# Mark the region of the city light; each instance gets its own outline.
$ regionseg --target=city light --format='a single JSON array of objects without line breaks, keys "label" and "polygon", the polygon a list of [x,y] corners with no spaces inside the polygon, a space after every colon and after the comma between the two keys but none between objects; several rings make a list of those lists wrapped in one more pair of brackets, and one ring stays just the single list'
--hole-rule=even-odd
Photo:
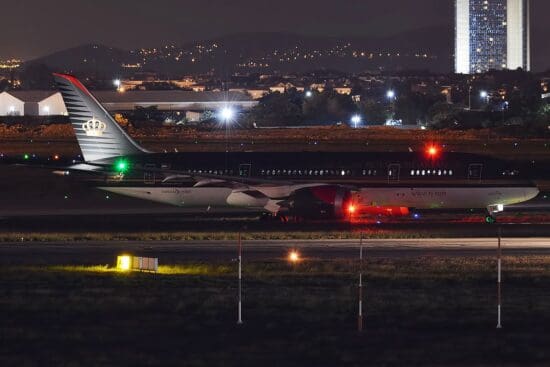
[{"label": "city light", "polygon": [[116,79],[113,81],[113,85],[117,88],[119,88],[121,85],[121,81],[120,79]]},{"label": "city light", "polygon": [[356,206],[354,204],[350,204],[348,207],[348,213],[351,215],[355,213],[356,211]]},{"label": "city light", "polygon": [[386,95],[388,99],[394,99],[396,95],[395,92],[396,91],[390,90],[389,90]]},{"label": "city light", "polygon": [[354,125],[355,128],[357,128],[357,125],[361,123],[362,119],[360,115],[356,115],[352,116],[351,120]]},{"label": "city light", "polygon": [[311,98],[313,96],[313,92],[309,90],[305,92],[305,97],[307,98]]},{"label": "city light", "polygon": [[483,98],[487,98],[488,96],[488,92],[486,91],[481,91],[480,93],[480,97]]}]

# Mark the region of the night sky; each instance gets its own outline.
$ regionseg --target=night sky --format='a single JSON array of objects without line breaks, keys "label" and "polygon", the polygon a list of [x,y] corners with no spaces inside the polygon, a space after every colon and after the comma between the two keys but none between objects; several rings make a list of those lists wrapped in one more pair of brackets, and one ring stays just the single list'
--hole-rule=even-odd
[{"label": "night sky", "polygon": [[[240,32],[263,31],[280,31],[322,36],[385,36],[410,30],[436,26],[453,26],[453,0],[222,0],[58,0],[47,2],[40,0],[15,0],[2,4],[0,23],[0,58],[17,57],[28,59],[47,54],[54,51],[89,43],[97,43],[127,49],[198,40]],[[532,0],[533,14],[533,39],[544,39],[550,36],[550,0]]]}]

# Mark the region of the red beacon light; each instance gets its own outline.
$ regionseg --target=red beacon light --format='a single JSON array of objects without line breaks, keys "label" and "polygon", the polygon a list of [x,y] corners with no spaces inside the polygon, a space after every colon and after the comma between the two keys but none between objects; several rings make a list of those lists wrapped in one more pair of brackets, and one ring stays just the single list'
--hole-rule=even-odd
[{"label": "red beacon light", "polygon": [[439,147],[438,147],[434,145],[429,145],[426,150],[426,154],[431,158],[437,158],[438,154],[439,156],[440,151]]}]

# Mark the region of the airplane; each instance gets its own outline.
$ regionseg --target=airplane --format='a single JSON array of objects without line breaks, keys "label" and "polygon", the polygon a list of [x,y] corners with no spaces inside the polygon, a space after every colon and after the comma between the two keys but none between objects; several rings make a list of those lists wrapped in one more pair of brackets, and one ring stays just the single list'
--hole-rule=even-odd
[{"label": "airplane", "polygon": [[84,160],[65,167],[55,173],[66,175],[78,172],[94,175],[98,189],[131,197],[188,208],[197,208],[208,212],[215,208],[230,208],[256,211],[266,217],[271,217],[286,221],[290,218],[340,220],[372,215],[405,216],[416,210],[442,209],[446,210],[475,209],[486,211],[488,222],[494,222],[497,215],[508,205],[524,202],[536,197],[540,193],[533,180],[546,172],[540,162],[512,162],[475,154],[446,152],[436,145],[428,145],[425,151],[412,152],[213,152],[153,153],[138,145],[120,126],[82,83],[74,76],[56,73],[54,79],[63,99]]}]

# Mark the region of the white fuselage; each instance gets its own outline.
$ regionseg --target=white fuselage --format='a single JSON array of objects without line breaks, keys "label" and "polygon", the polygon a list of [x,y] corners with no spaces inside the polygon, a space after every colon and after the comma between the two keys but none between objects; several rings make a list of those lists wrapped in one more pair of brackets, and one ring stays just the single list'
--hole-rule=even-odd
[{"label": "white fuselage", "polygon": [[[369,207],[374,206],[403,207],[422,209],[465,209],[470,208],[483,209],[496,205],[510,205],[527,201],[537,196],[539,192],[538,188],[526,186],[522,187],[416,187],[360,188],[354,195],[354,202],[361,206]],[[270,201],[283,198],[304,185],[297,187],[285,185],[286,186],[261,186],[248,188],[262,193],[266,197],[255,197],[248,195],[242,190],[220,187],[100,187],[100,189],[119,194],[136,198],[188,208],[203,208],[207,211],[211,208],[236,208],[266,210]]]}]

